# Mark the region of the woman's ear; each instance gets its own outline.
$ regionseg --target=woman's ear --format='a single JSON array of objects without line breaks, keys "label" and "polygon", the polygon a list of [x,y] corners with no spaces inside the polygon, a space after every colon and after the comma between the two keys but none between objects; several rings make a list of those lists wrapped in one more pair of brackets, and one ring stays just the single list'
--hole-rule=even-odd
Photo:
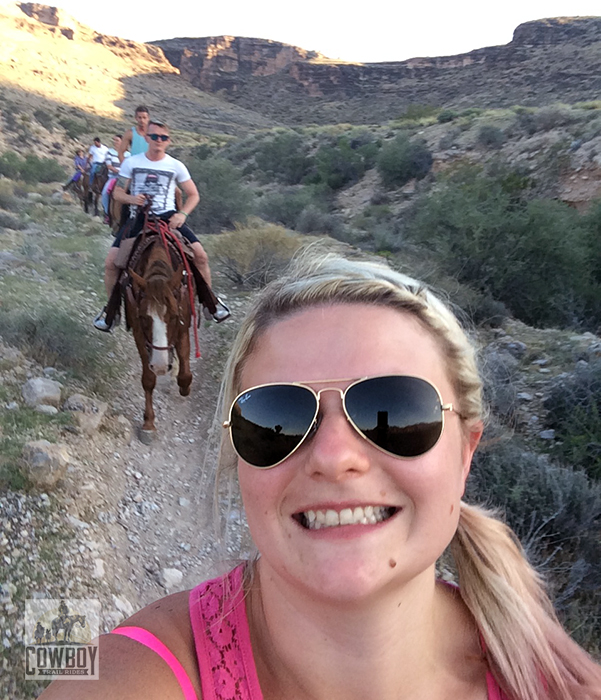
[{"label": "woman's ear", "polygon": [[464,486],[470,471],[473,456],[477,447],[480,442],[484,428],[483,421],[479,420],[465,426],[464,435],[462,461],[462,468],[463,480]]}]

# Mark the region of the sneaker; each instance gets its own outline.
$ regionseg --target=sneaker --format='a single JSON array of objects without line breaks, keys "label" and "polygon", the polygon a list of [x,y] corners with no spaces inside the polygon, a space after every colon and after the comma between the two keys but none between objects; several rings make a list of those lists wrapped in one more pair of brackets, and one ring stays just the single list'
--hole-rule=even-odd
[{"label": "sneaker", "polygon": [[228,307],[219,299],[217,299],[216,310],[212,315],[213,319],[218,323],[223,321],[230,317],[230,311]]},{"label": "sneaker", "polygon": [[93,324],[96,329],[105,332],[112,332],[113,328],[117,325],[114,321],[112,325],[107,324],[105,317],[106,307],[104,307],[94,320]]}]

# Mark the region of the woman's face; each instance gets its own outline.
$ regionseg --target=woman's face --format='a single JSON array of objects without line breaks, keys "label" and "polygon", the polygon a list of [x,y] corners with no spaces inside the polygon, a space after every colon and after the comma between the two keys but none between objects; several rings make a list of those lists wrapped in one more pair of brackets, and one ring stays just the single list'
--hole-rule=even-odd
[{"label": "woman's face", "polygon": [[[240,459],[237,470],[251,534],[261,554],[260,573],[319,597],[348,601],[364,598],[424,575],[432,575],[434,564],[453,536],[457,526],[460,503],[471,460],[481,432],[480,424],[468,431],[455,412],[446,412],[443,434],[437,444],[426,454],[410,459],[401,459],[382,452],[360,437],[345,418],[338,391],[326,391],[321,394],[319,429],[294,454],[273,469],[256,469]],[[244,366],[241,390],[264,383],[297,381],[311,385],[312,381],[394,374],[414,375],[428,380],[439,389],[444,404],[457,402],[437,343],[413,316],[387,307],[340,305],[315,307],[295,314],[268,328]],[[375,524],[353,524],[309,529],[302,514],[384,507],[389,517]],[[352,381],[332,382],[332,386],[344,389]],[[317,384],[312,387],[318,391],[329,384]]]}]

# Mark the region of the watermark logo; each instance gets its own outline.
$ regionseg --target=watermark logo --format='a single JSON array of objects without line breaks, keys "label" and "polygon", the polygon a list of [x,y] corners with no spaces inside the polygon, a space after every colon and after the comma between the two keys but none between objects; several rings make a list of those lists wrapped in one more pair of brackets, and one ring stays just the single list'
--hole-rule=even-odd
[{"label": "watermark logo", "polygon": [[99,679],[98,662],[98,645],[97,640],[99,629],[100,603],[96,600],[87,599],[31,599],[26,601],[25,622],[25,678],[29,680],[49,680],[59,678],[63,680],[95,680]]}]

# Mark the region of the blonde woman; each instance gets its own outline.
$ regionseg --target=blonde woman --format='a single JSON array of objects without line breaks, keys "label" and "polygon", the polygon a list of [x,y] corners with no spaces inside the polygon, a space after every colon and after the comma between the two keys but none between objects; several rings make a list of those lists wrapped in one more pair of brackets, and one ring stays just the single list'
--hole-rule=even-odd
[{"label": "blonde woman", "polygon": [[[470,343],[452,313],[422,285],[379,265],[320,256],[303,257],[286,276],[263,292],[245,321],[232,350],[226,373],[222,470],[236,470],[248,523],[259,556],[224,576],[152,604],[101,640],[101,681],[54,683],[43,698],[172,698],[296,700],[589,700],[601,698],[601,669],[561,628],[536,573],[528,564],[510,531],[486,512],[462,503],[465,482],[482,432],[481,384]],[[450,543],[459,574],[458,588],[437,580],[435,564]]]}]

